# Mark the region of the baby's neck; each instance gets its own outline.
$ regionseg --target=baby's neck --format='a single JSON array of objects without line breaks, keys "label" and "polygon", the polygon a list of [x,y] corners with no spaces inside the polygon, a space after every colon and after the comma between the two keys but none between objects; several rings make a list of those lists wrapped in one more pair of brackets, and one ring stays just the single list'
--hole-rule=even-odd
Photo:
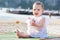
[{"label": "baby's neck", "polygon": [[41,14],[40,16],[33,16],[36,18],[40,17],[41,16],[42,16]]}]

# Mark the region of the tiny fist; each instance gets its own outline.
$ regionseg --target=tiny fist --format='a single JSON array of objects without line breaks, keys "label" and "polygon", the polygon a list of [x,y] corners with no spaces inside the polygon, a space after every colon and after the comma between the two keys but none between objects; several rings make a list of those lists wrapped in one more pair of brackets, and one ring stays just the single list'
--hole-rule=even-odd
[{"label": "tiny fist", "polygon": [[36,22],[34,21],[36,20],[32,19],[33,22]]}]

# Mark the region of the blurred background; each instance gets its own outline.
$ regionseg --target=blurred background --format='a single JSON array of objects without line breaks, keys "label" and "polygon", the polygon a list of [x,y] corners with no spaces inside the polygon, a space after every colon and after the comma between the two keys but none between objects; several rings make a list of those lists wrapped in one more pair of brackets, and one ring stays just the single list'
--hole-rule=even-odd
[{"label": "blurred background", "polygon": [[[46,16],[48,21],[47,22],[49,22],[49,24],[47,25],[47,31],[49,36],[48,38],[53,38],[57,40],[60,40],[60,0],[0,0],[0,40],[20,40],[20,39],[18,39],[17,35],[16,35],[16,31],[18,27],[20,30],[23,31],[25,34],[27,29],[26,27],[26,24],[25,21],[27,20],[27,17],[31,17],[32,16],[32,6],[35,1],[41,1],[44,4],[44,9],[46,9],[44,10],[44,14],[43,15]],[[35,39],[33,38],[33,39],[29,39],[29,40],[38,40],[38,39]],[[28,40],[27,38],[26,40]],[[6,35],[8,35],[6,36]],[[22,39],[21,39],[22,40]]]},{"label": "blurred background", "polygon": [[0,7],[6,7],[11,8],[9,7],[14,8],[16,8],[20,6],[21,7],[25,9],[29,8],[32,9],[32,6],[35,1],[40,1],[44,3],[45,9],[46,11],[46,9],[55,10],[59,10],[60,8],[60,0],[0,0]]}]

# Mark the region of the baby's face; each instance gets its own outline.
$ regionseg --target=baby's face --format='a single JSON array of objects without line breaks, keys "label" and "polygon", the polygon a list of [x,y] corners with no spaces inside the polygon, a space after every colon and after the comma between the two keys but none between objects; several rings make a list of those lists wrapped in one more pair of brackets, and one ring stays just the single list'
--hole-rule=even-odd
[{"label": "baby's face", "polygon": [[41,15],[42,15],[43,11],[43,9],[42,5],[38,5],[34,4],[33,7],[33,15],[37,17]]}]

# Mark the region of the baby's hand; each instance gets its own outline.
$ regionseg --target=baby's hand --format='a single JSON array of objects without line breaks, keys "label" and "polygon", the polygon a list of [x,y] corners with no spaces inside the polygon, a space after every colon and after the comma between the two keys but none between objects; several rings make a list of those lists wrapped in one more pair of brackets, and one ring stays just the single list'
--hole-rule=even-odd
[{"label": "baby's hand", "polygon": [[33,20],[30,22],[31,26],[35,26],[35,20]]},{"label": "baby's hand", "polygon": [[35,26],[35,20],[32,18],[28,17],[28,21],[31,26]]}]

